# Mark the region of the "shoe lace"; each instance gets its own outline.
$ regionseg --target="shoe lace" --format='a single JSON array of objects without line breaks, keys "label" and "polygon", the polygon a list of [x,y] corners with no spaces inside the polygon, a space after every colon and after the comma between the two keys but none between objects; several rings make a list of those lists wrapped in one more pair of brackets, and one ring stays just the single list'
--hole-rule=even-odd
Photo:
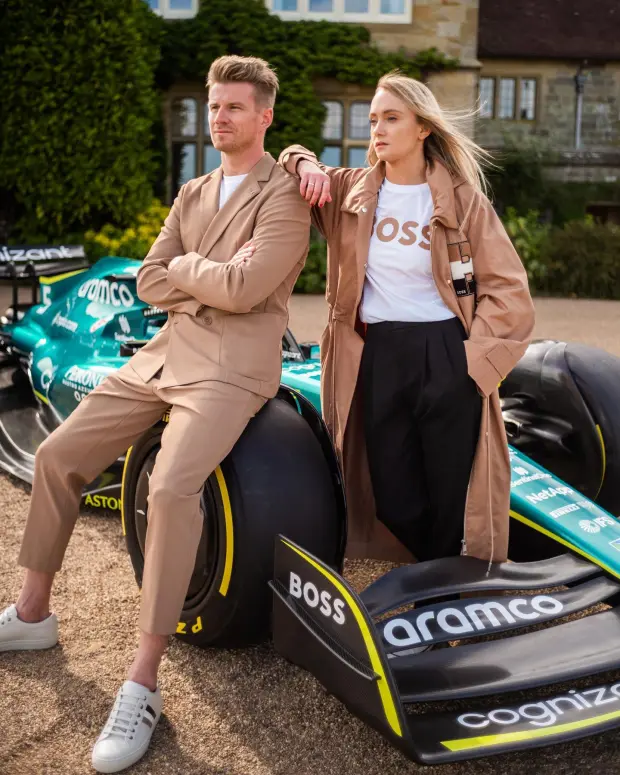
[{"label": "shoe lace", "polygon": [[117,737],[124,738],[128,737],[133,738],[133,734],[140,721],[145,704],[147,698],[125,693],[120,691],[116,699],[108,720],[104,729],[104,734],[113,737]]}]

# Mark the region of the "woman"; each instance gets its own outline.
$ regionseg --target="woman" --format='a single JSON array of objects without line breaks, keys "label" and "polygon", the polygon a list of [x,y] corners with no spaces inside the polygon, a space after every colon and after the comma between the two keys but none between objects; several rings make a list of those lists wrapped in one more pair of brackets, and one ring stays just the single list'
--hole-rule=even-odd
[{"label": "woman", "polygon": [[[313,222],[328,241],[327,299],[330,319],[321,341],[323,413],[342,462],[349,508],[349,555],[404,560],[403,546],[420,561],[465,553],[494,562],[507,559],[510,480],[510,464],[498,393],[498,385],[524,353],[533,329],[534,311],[523,266],[487,197],[481,163],[486,153],[456,128],[425,84],[392,72],[380,80],[370,108],[371,138],[368,154],[370,169],[325,168],[314,154],[300,146],[288,147],[278,162],[301,179],[300,192],[312,206]],[[376,514],[391,536],[374,520]]]}]

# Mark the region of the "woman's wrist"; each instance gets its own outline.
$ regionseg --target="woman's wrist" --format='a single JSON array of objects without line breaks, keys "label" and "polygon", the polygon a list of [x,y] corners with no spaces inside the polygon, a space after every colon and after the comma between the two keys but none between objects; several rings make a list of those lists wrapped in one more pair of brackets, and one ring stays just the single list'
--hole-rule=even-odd
[{"label": "woman's wrist", "polygon": [[310,160],[306,158],[301,158],[297,163],[296,168],[296,173],[300,178],[304,171],[311,173],[321,170],[319,164]]}]

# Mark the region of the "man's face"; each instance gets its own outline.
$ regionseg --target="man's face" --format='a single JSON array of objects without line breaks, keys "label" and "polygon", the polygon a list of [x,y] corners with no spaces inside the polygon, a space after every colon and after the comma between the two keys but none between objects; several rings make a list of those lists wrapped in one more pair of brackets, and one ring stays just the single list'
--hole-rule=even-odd
[{"label": "man's face", "polygon": [[212,143],[217,150],[229,154],[235,154],[245,151],[258,143],[262,144],[264,133],[273,120],[273,110],[256,103],[254,86],[249,83],[215,83],[209,90],[209,125]]}]

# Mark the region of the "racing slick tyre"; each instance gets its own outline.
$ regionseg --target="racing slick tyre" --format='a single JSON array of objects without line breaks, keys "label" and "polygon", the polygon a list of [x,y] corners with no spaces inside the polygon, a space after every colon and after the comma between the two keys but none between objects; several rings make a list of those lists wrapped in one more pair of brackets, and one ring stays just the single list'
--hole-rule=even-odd
[{"label": "racing slick tyre", "polygon": [[[293,401],[285,390],[269,401],[251,421],[232,451],[205,483],[201,501],[204,523],[195,566],[177,631],[177,638],[201,647],[234,647],[259,642],[270,633],[271,599],[268,582],[272,576],[276,536],[281,533],[290,537],[334,568],[341,568],[344,553],[345,511],[340,475],[333,450],[320,432],[321,419],[313,408],[304,405],[304,414],[310,413],[310,422],[299,410],[299,397]],[[128,453],[123,478],[123,523],[127,546],[137,581],[141,586],[148,515],[147,500],[149,475],[153,469],[165,424],[163,420],[146,433]]]}]

